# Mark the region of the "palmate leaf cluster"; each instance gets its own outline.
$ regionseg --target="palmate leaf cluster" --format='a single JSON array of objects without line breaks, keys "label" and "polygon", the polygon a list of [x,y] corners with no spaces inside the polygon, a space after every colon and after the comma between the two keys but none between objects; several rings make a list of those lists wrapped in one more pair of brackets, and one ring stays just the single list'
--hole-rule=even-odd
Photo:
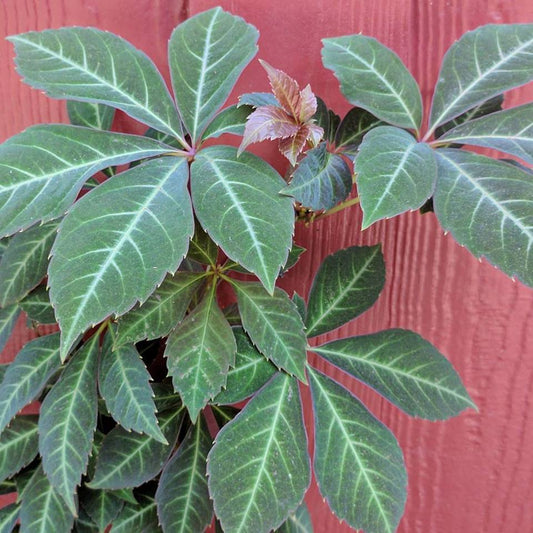
[{"label": "palmate leaf cluster", "polygon": [[[15,35],[16,64],[26,82],[55,98],[67,99],[71,125],[41,125],[30,128],[0,145],[0,344],[4,346],[22,310],[31,326],[58,323],[60,331],[27,342],[11,364],[0,366],[0,480],[2,493],[18,492],[18,501],[0,511],[0,531],[11,531],[19,520],[21,531],[112,531],[201,532],[213,521],[218,532],[313,531],[304,499],[313,471],[322,494],[338,518],[368,533],[394,532],[404,511],[407,478],[401,450],[394,436],[350,391],[316,369],[317,357],[369,386],[409,415],[432,420],[447,419],[474,405],[452,366],[431,344],[412,331],[394,329],[321,343],[315,337],[337,329],[372,307],[385,285],[385,265],[380,246],[353,246],[328,256],[317,272],[308,296],[289,295],[274,285],[279,275],[295,265],[304,250],[293,243],[295,202],[315,211],[333,209],[351,193],[355,169],[365,225],[419,206],[432,196],[439,221],[476,254],[485,256],[509,274],[531,282],[531,175],[529,170],[456,148],[464,143],[499,149],[532,163],[531,106],[500,112],[498,94],[529,79],[533,32],[531,26],[485,27],[465,36],[447,54],[436,91],[429,130],[420,140],[422,112],[418,87],[399,59],[376,41],[359,35],[325,40],[324,64],[335,71],[344,93],[355,106],[342,120],[306,87],[294,100],[281,98],[285,86],[300,91],[287,75],[268,66],[278,96],[251,92],[237,104],[221,109],[243,69],[256,54],[257,31],[243,20],[217,8],[197,15],[176,28],[168,44],[173,95],[150,59],[118,36],[94,29],[70,28]],[[298,128],[325,135],[319,145],[305,137],[292,152],[289,184],[260,157],[211,141],[226,133],[242,135],[254,108],[285,105],[301,100],[308,107]],[[148,126],[145,136],[109,132],[117,108]],[[310,387],[314,417],[314,435],[308,433],[299,389]],[[220,284],[230,284],[237,303],[222,308],[216,295]],[[18,413],[34,399],[42,402],[39,416]],[[476,56],[476,38],[487,43],[484,57]],[[312,465],[307,448],[311,438],[315,449]]]}]

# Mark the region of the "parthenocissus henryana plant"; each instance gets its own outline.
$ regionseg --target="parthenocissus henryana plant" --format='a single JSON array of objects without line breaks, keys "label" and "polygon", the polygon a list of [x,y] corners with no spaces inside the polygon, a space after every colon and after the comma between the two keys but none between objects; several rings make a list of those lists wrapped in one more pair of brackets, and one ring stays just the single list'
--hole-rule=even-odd
[{"label": "parthenocissus henryana plant", "polygon": [[[320,357],[363,382],[410,415],[432,420],[446,419],[474,405],[452,366],[431,344],[412,331],[395,329],[318,344],[312,338],[340,327],[372,306],[384,286],[385,266],[379,245],[341,249],[324,260],[306,297],[290,296],[275,286],[278,275],[294,265],[304,250],[292,242],[295,218],[317,219],[360,201],[364,225],[417,208],[433,209],[440,223],[462,245],[528,285],[533,285],[533,177],[527,165],[533,163],[533,103],[501,111],[502,93],[533,78],[533,25],[484,26],[464,35],[445,55],[425,130],[419,86],[397,56],[374,39],[360,35],[324,39],[323,62],[339,79],[342,92],[354,106],[342,120],[306,87],[302,89],[288,75],[264,62],[274,92],[242,95],[239,104],[221,109],[241,72],[256,54],[257,30],[241,19],[216,8],[191,18],[176,28],[168,44],[173,97],[150,59],[116,35],[90,28],[69,28],[13,35],[18,70],[27,83],[55,98],[66,99],[72,124],[34,125],[0,145],[0,228],[3,257],[0,263],[0,339],[4,345],[21,310],[31,325],[58,323],[60,331],[28,342],[11,363],[0,368],[0,465],[2,493],[18,491],[18,501],[0,510],[0,530],[10,532],[19,519],[21,531],[103,531],[111,523],[113,532],[201,532],[216,518],[216,530],[228,532],[313,531],[303,500],[312,475],[307,439],[314,439],[313,469],[322,494],[338,518],[368,533],[393,532],[398,526],[406,499],[406,470],[397,440],[352,393],[312,366]],[[250,142],[275,138],[290,163],[285,181],[267,162],[244,150]],[[145,136],[109,132],[115,108],[149,126]],[[307,434],[299,390],[309,385],[314,413],[314,434]],[[495,159],[462,148],[464,144],[496,149],[522,160]],[[216,296],[220,283],[232,286],[237,303],[221,309]],[[224,133],[244,135],[240,149],[210,142]],[[39,417],[16,414],[34,398],[42,401]]]}]

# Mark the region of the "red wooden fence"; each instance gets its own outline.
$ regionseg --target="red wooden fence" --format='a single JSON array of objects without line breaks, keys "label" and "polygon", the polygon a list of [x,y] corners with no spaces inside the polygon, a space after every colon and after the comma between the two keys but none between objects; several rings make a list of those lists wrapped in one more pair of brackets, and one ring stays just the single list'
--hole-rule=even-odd
[{"label": "red wooden fence", "polygon": [[[283,288],[306,295],[313,275],[324,256],[345,245],[384,243],[388,282],[376,307],[338,333],[344,335],[370,332],[390,327],[412,328],[433,342],[455,364],[480,412],[470,410],[449,422],[435,423],[409,418],[367,389],[353,389],[398,437],[404,452],[410,478],[407,509],[399,530],[403,533],[442,533],[446,532],[485,533],[533,532],[533,413],[530,394],[533,389],[533,291],[509,279],[484,262],[479,262],[449,237],[444,236],[433,216],[413,213],[376,225],[362,233],[360,210],[356,206],[343,214],[297,229],[296,241],[310,250],[296,269],[281,281]],[[320,38],[359,32],[376,37],[398,53],[419,81],[427,105],[442,56],[450,44],[464,32],[486,23],[533,22],[533,3],[523,0],[301,0],[297,2],[281,0],[1,0],[0,5],[0,36],[26,31],[72,25],[89,25],[114,31],[148,53],[167,77],[166,42],[174,26],[186,17],[218,4],[255,25],[261,32],[259,56],[304,83],[310,83],[314,91],[339,113],[347,110],[332,74],[320,65]],[[64,106],[21,84],[13,66],[11,46],[0,40],[0,142],[33,123],[66,121]],[[315,485],[307,497],[317,533],[349,531],[327,509]],[[267,89],[266,76],[256,61],[246,71],[236,93]],[[0,359],[8,362],[30,336],[21,325]],[[520,103],[531,91],[525,88],[509,97],[508,104]],[[132,122],[122,118],[117,127],[132,127]],[[345,383],[342,373],[333,371],[333,377]],[[272,147],[264,147],[262,154],[274,154]],[[306,416],[311,415],[308,400]]]}]

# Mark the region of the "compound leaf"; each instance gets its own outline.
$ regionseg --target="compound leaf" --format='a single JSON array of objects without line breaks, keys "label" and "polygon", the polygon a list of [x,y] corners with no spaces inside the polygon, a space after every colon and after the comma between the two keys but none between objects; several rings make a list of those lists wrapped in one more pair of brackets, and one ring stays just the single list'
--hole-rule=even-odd
[{"label": "compound leaf", "polygon": [[234,364],[235,359],[236,345],[232,330],[216,301],[215,287],[213,286],[201,302],[171,334],[168,339],[165,354],[167,358],[167,366],[172,379],[175,390],[180,393],[181,399],[188,410],[192,421],[196,420],[199,412],[207,403],[209,399],[214,397],[226,383],[226,378],[230,365]]},{"label": "compound leaf", "polygon": [[147,434],[162,442],[167,443],[160,429],[155,415],[156,407],[153,399],[154,395],[150,383],[151,377],[147,370],[145,365],[134,346],[121,346],[114,350],[109,346],[103,352],[100,359],[98,378],[100,392],[112,417],[125,429]]},{"label": "compound leaf", "polygon": [[209,496],[206,473],[207,457],[212,444],[212,440],[203,417],[199,417],[197,423],[191,427],[177,451],[164,468],[161,475],[155,498],[157,503],[158,515],[163,531],[177,533],[194,533],[205,530],[212,520],[213,512],[212,503]]},{"label": "compound leaf", "polygon": [[0,188],[0,235],[8,235],[26,228],[38,221],[48,221],[63,215],[75,200],[84,182],[95,173],[107,167],[166,153],[173,149],[157,141],[139,136],[106,132],[74,126],[57,124],[34,126],[9,139],[0,146],[0,168],[3,178]]},{"label": "compound leaf", "polygon": [[501,270],[510,276],[515,276],[529,286],[533,286],[533,218],[532,214],[533,184],[531,173],[515,166],[479,155],[460,150],[437,150],[438,178],[434,198],[434,207],[438,220],[446,231],[450,231],[459,244],[466,246],[476,257],[484,256]]},{"label": "compound leaf", "polygon": [[527,83],[533,79],[533,24],[486,25],[466,33],[450,47],[443,60],[433,99],[430,120],[431,129],[453,118],[483,102],[512,88]]},{"label": "compound leaf", "polygon": [[281,268],[285,263],[292,244],[292,236],[294,228],[294,214],[291,199],[278,193],[286,185],[281,177],[269,165],[259,158],[245,151],[238,159],[235,148],[223,146],[206,148],[199,153],[191,168],[191,190],[196,214],[202,226],[230,258],[257,275],[269,293],[273,292],[275,280]]},{"label": "compound leaf", "polygon": [[462,124],[449,131],[438,140],[447,142],[475,145],[502,151],[519,157],[528,163],[533,165],[533,103],[494,113]]},{"label": "compound leaf", "polygon": [[0,262],[0,306],[4,307],[20,300],[32,289],[37,286],[46,274],[49,253],[57,233],[58,222],[53,221],[40,226],[35,226],[21,233],[14,235],[10,240]]},{"label": "compound leaf", "polygon": [[256,347],[278,367],[305,381],[306,339],[303,329],[303,323],[295,305],[283,290],[276,288],[273,295],[268,294],[260,284],[254,283],[237,282],[233,284],[237,294],[238,304],[243,326]]},{"label": "compound leaf", "polygon": [[237,403],[249,397],[262,387],[273,375],[276,371],[276,367],[255,348],[249,338],[241,327],[232,327],[237,346],[235,366],[228,371],[226,387],[214,398],[213,402],[220,405]]},{"label": "compound leaf", "polygon": [[257,52],[258,31],[241,18],[232,15],[217,7],[190,18],[175,29],[169,41],[169,60],[173,86],[183,123],[191,136],[193,144],[200,138],[206,126],[227,98],[240,74]]},{"label": "compound leaf", "polygon": [[18,416],[12,422],[8,428],[4,429],[0,437],[0,481],[7,479],[18,472],[27,465],[34,459],[38,452],[37,416]]},{"label": "compound leaf", "polygon": [[325,142],[309,151],[299,164],[293,174],[290,184],[280,192],[293,196],[299,203],[316,211],[329,209],[347,197],[352,187],[352,172],[342,157],[327,150]]},{"label": "compound leaf", "polygon": [[401,450],[392,433],[367,410],[362,403],[347,390],[317,371],[309,368],[309,374],[315,421],[315,443],[314,470],[320,490],[337,517],[356,529],[363,529],[368,533],[393,533],[396,529],[405,505],[407,478]]},{"label": "compound leaf", "polygon": [[8,38],[15,46],[17,70],[28,84],[35,88],[44,90],[52,98],[69,99],[106,104],[120,109],[134,118],[170,135],[180,138],[182,133],[178,114],[163,79],[153,63],[145,54],[120,37],[112,33],[92,28],[71,27],[16,35]]},{"label": "compound leaf", "polygon": [[52,531],[55,533],[70,533],[74,520],[73,514],[63,499],[56,491],[43,471],[40,465],[32,477],[25,490],[21,501],[20,512],[20,517],[21,531],[28,533],[42,533]]},{"label": "compound leaf", "polygon": [[42,456],[43,468],[55,490],[63,497],[73,514],[76,515],[75,491],[80,482],[82,474],[86,472],[87,466],[97,420],[97,387],[96,380],[99,349],[99,336],[95,335],[84,346],[73,355],[59,379],[53,386],[42,403],[39,420],[39,450]]},{"label": "compound leaf", "polygon": [[[53,247],[49,271],[50,296],[62,331],[61,351],[63,358],[81,333],[113,313],[120,315],[131,309],[137,300],[144,302],[168,273],[176,270],[187,251],[189,240],[193,232],[193,215],[187,188],[187,161],[169,157],[152,160],[112,178],[92,190],[77,202],[63,221]],[[79,238],[81,230],[85,238]]]},{"label": "compound leaf", "polygon": [[457,415],[467,407],[475,407],[456,372],[444,356],[432,345],[414,332],[400,329],[392,329],[373,334],[341,339],[313,348],[314,351],[341,369],[370,386],[408,414],[431,420],[444,419]]},{"label": "compound leaf", "polygon": [[27,343],[17,355],[14,360],[9,366],[0,387],[0,434],[16,413],[30,402],[36,398],[47,382],[60,366],[61,362],[59,356],[59,332],[38,338]]},{"label": "compound leaf", "polygon": [[315,277],[310,291],[306,319],[306,332],[308,337],[319,335],[337,328],[361,314],[374,304],[383,288],[385,280],[385,267],[380,245],[368,247],[352,247],[341,250],[325,258]]},{"label": "compound leaf", "polygon": [[157,506],[154,499],[145,495],[138,495],[139,504],[126,503],[119,514],[113,522],[113,533],[130,533],[135,532],[158,533],[162,531],[159,525],[157,513]]},{"label": "compound leaf", "polygon": [[389,126],[381,126],[371,130],[364,138],[355,161],[355,169],[357,176],[357,186],[363,213],[362,229],[366,228],[376,221],[394,216],[410,209],[415,209],[423,205],[433,192],[436,178],[436,165],[433,151],[426,143],[419,143],[406,131]]},{"label": "compound leaf", "polygon": [[323,39],[322,59],[325,67],[333,70],[341,85],[341,90],[350,103],[365,109],[380,119],[396,126],[418,130],[422,119],[422,102],[419,88],[413,77],[396,54],[373,38],[362,35],[351,35],[340,37]]},{"label": "compound leaf", "polygon": [[115,490],[125,488],[136,487],[150,480],[160,472],[169,457],[176,442],[183,413],[183,409],[175,409],[161,414],[158,418],[161,431],[169,444],[164,444],[150,436],[129,432],[119,426],[116,427],[107,434],[100,449],[94,476],[90,484],[90,488]]},{"label": "compound leaf", "polygon": [[227,423],[218,434],[208,458],[209,489],[214,502],[215,512],[225,531],[236,533],[248,532],[267,533],[276,528],[299,506],[310,482],[310,468],[307,450],[307,441],[302,414],[302,408],[297,380],[281,372],[275,375],[232,421]]}]

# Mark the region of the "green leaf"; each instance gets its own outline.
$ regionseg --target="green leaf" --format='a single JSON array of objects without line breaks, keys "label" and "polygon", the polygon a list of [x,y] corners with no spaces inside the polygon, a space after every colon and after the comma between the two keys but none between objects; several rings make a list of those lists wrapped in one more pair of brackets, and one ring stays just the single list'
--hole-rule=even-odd
[{"label": "green leaf", "polygon": [[46,533],[50,532],[59,533],[70,533],[72,527],[74,522],[74,517],[61,496],[57,493],[40,466],[33,476],[24,492],[20,509],[20,515],[21,531],[28,533]]},{"label": "green leaf", "polygon": [[392,51],[373,38],[358,34],[333,38],[323,39],[322,59],[325,67],[333,70],[341,85],[341,91],[351,104],[365,109],[380,119],[396,126],[418,130],[422,119],[422,101],[418,85],[399,57]]},{"label": "green leaf", "polygon": [[498,95],[481,103],[449,121],[439,126],[435,130],[435,137],[439,138],[448,131],[459,125],[471,120],[479,118],[497,111],[501,111],[504,99],[504,95]]},{"label": "green leaf", "polygon": [[330,109],[329,110],[322,98],[316,97],[317,103],[317,110],[313,118],[314,122],[324,130],[324,139],[332,143],[334,142],[341,120],[339,116]]},{"label": "green leaf", "polygon": [[354,107],[345,115],[340,124],[335,136],[335,144],[338,149],[342,149],[343,153],[349,153],[354,154],[361,143],[365,134],[375,127],[384,125],[386,124],[367,111],[358,107]]},{"label": "green leaf", "polygon": [[16,480],[5,480],[1,482],[0,483],[0,495],[11,494],[16,492],[17,491],[17,487],[15,481]]},{"label": "green leaf", "polygon": [[179,395],[175,392],[170,382],[156,382],[151,385],[155,395],[154,399],[158,412],[165,411],[171,409],[175,410],[180,408],[182,405]]},{"label": "green leaf", "polygon": [[151,60],[142,52],[123,39],[111,33],[92,28],[73,27],[20,34],[8,38],[15,46],[17,70],[28,84],[35,88],[45,90],[50,97],[106,104],[122,110],[134,118],[154,128],[179,138],[182,133],[178,114],[164,81]]},{"label": "green leaf", "polygon": [[363,313],[375,303],[384,285],[385,279],[385,267],[380,245],[367,247],[359,247],[355,246],[341,250],[325,258],[318,271],[313,281],[309,296],[306,320],[306,333],[309,338],[335,329]]},{"label": "green leaf", "polygon": [[83,497],[80,497],[80,504],[84,509],[92,520],[96,525],[99,531],[104,531],[106,528],[120,512],[125,503],[112,492],[103,490],[98,490],[84,489],[83,493]]},{"label": "green leaf", "polygon": [[101,130],[110,130],[115,113],[115,108],[102,104],[88,102],[84,102],[72,100],[67,100],[67,111],[71,124]]},{"label": "green leaf", "polygon": [[97,420],[97,390],[96,381],[99,350],[99,335],[94,335],[70,360],[58,381],[54,385],[42,403],[39,420],[39,450],[42,456],[43,468],[53,486],[66,502],[73,514],[76,514],[75,496],[76,488],[87,468],[88,458],[92,448],[93,437]]},{"label": "green leaf", "polygon": [[364,138],[355,161],[355,169],[357,176],[357,186],[363,213],[362,230],[367,228],[376,221],[394,216],[406,211],[419,208],[433,193],[436,177],[436,165],[433,151],[426,143],[419,143],[406,131],[388,126],[381,126],[371,130]]},{"label": "green leaf", "polygon": [[206,467],[207,455],[211,448],[212,440],[205,422],[201,416],[195,425],[191,426],[186,436],[177,451],[164,468],[160,478],[155,498],[157,503],[159,520],[164,531],[175,533],[194,533],[202,531],[210,524],[213,516],[213,507],[209,496],[206,473]]},{"label": "green leaf", "polygon": [[456,372],[444,356],[432,345],[414,332],[400,329],[390,329],[374,334],[341,339],[313,348],[315,352],[354,377],[364,382],[408,414],[431,420],[446,419],[456,415],[468,407],[475,407]]},{"label": "green leaf", "polygon": [[275,280],[282,266],[286,263],[288,251],[291,247],[294,227],[294,213],[291,199],[278,193],[286,183],[267,163],[252,154],[245,152],[237,159],[236,148],[222,146],[208,148],[200,152],[191,167],[191,190],[196,214],[201,224],[215,242],[223,249],[227,256],[258,276],[269,293],[273,292]]},{"label": "green leaf", "polygon": [[5,177],[0,187],[0,235],[8,235],[26,228],[38,221],[47,221],[63,215],[75,200],[84,182],[96,172],[112,165],[122,164],[147,157],[168,153],[172,149],[156,141],[144,137],[106,132],[74,126],[73,125],[39,125],[31,127],[0,145],[0,170]]},{"label": "green leaf", "polygon": [[46,274],[50,250],[57,233],[58,221],[53,221],[40,226],[35,226],[21,233],[14,235],[10,240],[0,262],[0,306],[4,307],[20,300],[32,289],[37,286]]},{"label": "green leaf", "polygon": [[60,366],[59,349],[59,333],[49,335],[37,338],[27,343],[17,355],[14,360],[9,366],[0,387],[0,434],[18,411],[37,397],[49,379],[57,370]]},{"label": "green leaf", "polygon": [[174,91],[183,122],[191,136],[193,144],[201,137],[204,129],[228,97],[240,74],[257,52],[258,32],[254,27],[246,23],[242,18],[234,16],[217,7],[189,18],[174,30],[169,42],[169,61]]},{"label": "green leaf", "polygon": [[282,274],[286,272],[296,265],[300,258],[302,254],[306,252],[306,249],[295,244],[294,243],[291,249],[290,249],[288,257],[286,262],[282,270]]},{"label": "green leaf", "polygon": [[165,354],[168,370],[171,376],[175,390],[180,393],[183,404],[187,407],[192,421],[196,420],[199,412],[207,403],[209,399],[214,397],[226,383],[226,378],[230,365],[234,364],[235,359],[236,345],[232,330],[219,307],[216,301],[215,286],[212,286],[202,301],[170,335],[168,339]]},{"label": "green leaf", "polygon": [[135,343],[145,339],[150,340],[166,336],[182,320],[189,305],[191,298],[204,279],[204,273],[177,272],[173,275],[168,275],[163,282],[143,304],[135,307],[130,311],[118,319],[118,329],[114,345],[118,346],[130,343]]},{"label": "green leaf", "polygon": [[196,221],[194,234],[189,247],[188,258],[198,262],[199,263],[213,266],[216,266],[218,255],[218,247],[210,238],[197,221]]},{"label": "green leaf", "polygon": [[19,517],[20,505],[13,503],[0,508],[0,533],[10,533],[12,532]]},{"label": "green leaf", "polygon": [[307,450],[307,441],[302,414],[302,408],[297,380],[283,373],[278,373],[246,406],[235,418],[221,429],[208,458],[209,489],[214,502],[215,512],[225,531],[236,533],[252,532],[257,533],[266,533],[276,528],[299,506],[310,483],[310,468]]},{"label": "green leaf", "polygon": [[305,503],[302,503],[294,513],[290,514],[286,521],[277,531],[277,533],[313,533],[313,528],[311,518],[307,507]]},{"label": "green leaf", "polygon": [[[189,240],[193,232],[193,215],[187,189],[187,163],[184,159],[167,157],[149,161],[110,179],[91,191],[78,201],[64,219],[53,247],[49,271],[50,296],[62,331],[61,351],[63,359],[75,341],[88,327],[101,321],[113,313],[120,315],[130,310],[137,301],[145,301],[167,274],[176,270],[187,251]],[[85,238],[79,238],[81,230]]]},{"label": "green leaf", "polygon": [[112,492],[115,494],[115,495],[125,502],[130,503],[134,505],[138,505],[138,501],[135,496],[132,488],[127,488],[123,489],[120,489]]},{"label": "green leaf", "polygon": [[294,292],[293,295],[292,300],[296,306],[297,310],[305,325],[306,322],[307,310],[306,302],[305,301],[298,293]]},{"label": "green leaf", "polygon": [[74,524],[74,533],[100,533],[99,529],[94,522],[81,506]]},{"label": "green leaf", "polygon": [[255,348],[242,328],[234,326],[233,331],[237,346],[235,365],[228,373],[226,387],[214,398],[213,402],[219,404],[231,404],[239,402],[249,397],[262,387],[273,375],[276,371],[276,367],[260,353]]},{"label": "green leaf", "polygon": [[438,178],[434,198],[434,207],[438,220],[446,231],[450,231],[459,244],[465,246],[477,257],[483,256],[509,276],[515,276],[529,286],[533,286],[533,230],[531,204],[533,196],[533,183],[530,173],[514,166],[479,155],[459,150],[437,150]]},{"label": "green leaf", "polygon": [[37,416],[19,416],[14,419],[8,428],[3,431],[0,437],[0,480],[2,481],[17,473],[34,459],[38,452]]},{"label": "green leaf", "polygon": [[158,418],[161,430],[169,444],[164,444],[150,436],[129,432],[118,425],[106,435],[99,453],[95,474],[89,486],[94,489],[108,489],[113,490],[125,488],[136,487],[150,480],[160,472],[172,451],[176,442],[183,415],[182,408],[162,413]]},{"label": "green leaf", "polygon": [[54,311],[49,298],[49,293],[45,285],[40,285],[28,294],[24,299],[20,301],[19,306],[26,314],[30,323],[34,322],[40,324],[55,324],[56,322]]},{"label": "green leaf", "polygon": [[211,409],[216,421],[219,428],[221,428],[235,418],[235,417],[240,411],[240,409],[230,406],[219,406],[212,404]]},{"label": "green leaf", "polygon": [[464,123],[449,131],[438,140],[441,141],[474,145],[499,150],[519,157],[528,163],[533,165],[533,103],[494,113],[478,119]]},{"label": "green leaf", "polygon": [[228,107],[220,112],[207,127],[203,135],[203,139],[213,138],[217,138],[226,133],[242,136],[244,134],[245,124],[248,116],[253,110],[252,106],[244,105],[241,104]]},{"label": "green leaf", "polygon": [[[15,326],[20,313],[20,308],[16,305],[12,305],[4,308],[0,308],[0,352],[2,351],[10,337],[13,330]],[[1,405],[1,398],[0,403]],[[0,417],[1,420],[1,414]]]},{"label": "green leaf", "polygon": [[270,92],[256,92],[252,93],[247,93],[239,96],[239,100],[238,107],[245,105],[251,106],[255,108],[263,106],[271,105],[281,107],[279,102],[274,95]]},{"label": "green leaf", "polygon": [[268,294],[260,284],[254,283],[235,282],[233,286],[237,293],[238,304],[243,326],[256,347],[278,367],[296,376],[301,380],[305,382],[306,339],[303,329],[303,323],[295,305],[283,290],[276,288],[272,296]]},{"label": "green leaf", "polygon": [[155,415],[156,407],[153,399],[154,395],[150,383],[151,377],[147,370],[145,365],[134,346],[123,346],[113,350],[109,347],[103,350],[99,364],[98,380],[101,397],[105,399],[106,406],[113,418],[125,429],[147,434],[162,442],[167,443],[160,429]]},{"label": "green leaf", "polygon": [[290,185],[281,190],[282,194],[290,195],[303,205],[316,211],[329,209],[347,197],[352,187],[352,172],[342,157],[327,150],[326,143],[321,143],[318,147],[309,151],[299,164],[293,174]]},{"label": "green leaf", "polygon": [[145,495],[139,495],[139,504],[135,505],[126,503],[117,517],[113,522],[113,533],[135,533],[139,532],[152,533],[158,533],[162,531],[159,525],[157,513],[157,507],[154,499]]},{"label": "green leaf", "polygon": [[361,402],[345,389],[319,372],[309,368],[309,373],[315,420],[315,443],[314,470],[320,491],[337,517],[356,529],[363,529],[367,533],[393,533],[397,527],[405,506],[407,477],[401,450],[392,433],[367,410]]},{"label": "green leaf", "polygon": [[506,25],[500,24],[483,26],[466,33],[450,47],[443,60],[433,99],[430,120],[430,130],[487,100],[508,90],[533,80],[533,24],[522,24]]}]

